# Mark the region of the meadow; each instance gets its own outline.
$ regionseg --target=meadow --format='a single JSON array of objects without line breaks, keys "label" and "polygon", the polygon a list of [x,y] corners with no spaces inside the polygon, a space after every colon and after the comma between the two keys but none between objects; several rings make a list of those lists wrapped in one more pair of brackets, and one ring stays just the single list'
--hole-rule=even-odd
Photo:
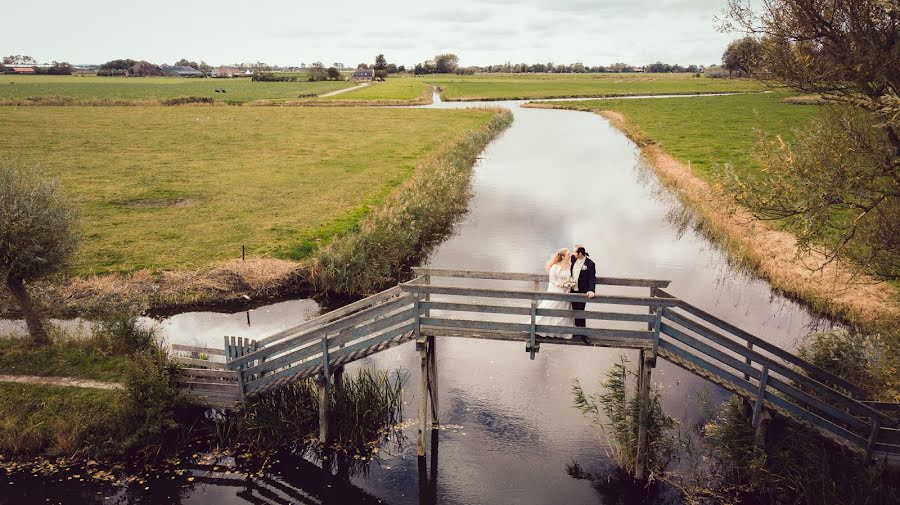
[{"label": "meadow", "polygon": [[370,101],[401,100],[406,101],[415,100],[430,92],[430,84],[413,78],[391,77],[383,82],[371,82],[368,86],[355,90],[328,97],[322,97],[323,100],[361,100]]},{"label": "meadow", "polygon": [[244,244],[251,255],[303,260],[335,236],[353,228],[367,213],[413,173],[420,160],[453,144],[489,122],[495,113],[483,110],[423,110],[366,108],[202,107],[131,107],[5,107],[0,115],[0,130],[17,134],[0,136],[0,156],[40,165],[48,175],[57,177],[80,210],[84,239],[71,273],[78,274],[200,268],[214,261],[239,258]]},{"label": "meadow", "polygon": [[727,96],[679,98],[668,99],[662,98],[558,102],[551,104],[555,108],[595,111],[608,110],[620,113],[639,129],[638,135],[657,144],[668,153],[685,162],[690,162],[695,174],[709,181],[714,180],[726,163],[731,163],[739,173],[760,174],[762,168],[752,157],[753,146],[758,140],[757,130],[771,136],[778,135],[790,140],[792,130],[802,126],[807,120],[822,111],[819,107],[783,103],[784,95],[770,93]]},{"label": "meadow", "polygon": [[472,76],[438,75],[419,77],[424,81],[438,85],[443,89],[442,96],[445,100],[454,101],[588,97],[605,97],[643,95],[717,93],[759,91],[763,89],[759,83],[745,79],[715,79],[696,77],[691,74],[655,74],[631,73],[611,74],[480,74]]},{"label": "meadow", "polygon": [[[168,77],[133,77],[57,76],[1,75],[0,80],[0,102],[38,98],[65,97],[80,101],[125,100],[154,100],[188,96],[207,97],[223,102],[240,103],[258,99],[288,99],[311,93],[320,94],[349,87],[351,83],[344,81],[254,82],[249,78],[215,79],[207,78],[203,79]],[[225,93],[214,91],[223,88]]]}]

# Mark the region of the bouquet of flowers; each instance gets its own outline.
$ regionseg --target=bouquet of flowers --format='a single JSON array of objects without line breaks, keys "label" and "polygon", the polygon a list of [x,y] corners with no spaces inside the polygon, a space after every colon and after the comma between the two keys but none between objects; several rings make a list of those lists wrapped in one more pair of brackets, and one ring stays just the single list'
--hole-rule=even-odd
[{"label": "bouquet of flowers", "polygon": [[562,283],[564,288],[570,290],[570,291],[577,286],[577,281],[572,277],[567,277]]}]

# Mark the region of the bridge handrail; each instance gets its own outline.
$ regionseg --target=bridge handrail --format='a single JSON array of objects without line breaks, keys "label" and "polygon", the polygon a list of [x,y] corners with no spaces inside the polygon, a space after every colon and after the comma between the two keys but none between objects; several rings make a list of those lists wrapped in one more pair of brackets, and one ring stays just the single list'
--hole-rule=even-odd
[{"label": "bridge handrail", "polygon": [[283,330],[264,338],[258,340],[259,345],[264,346],[281,339],[294,337],[305,331],[336,320],[353,313],[367,308],[377,304],[383,301],[400,295],[400,289],[398,285],[379,293],[349,304],[306,321],[299,325]]},{"label": "bridge handrail", "polygon": [[656,307],[665,307],[677,305],[677,300],[664,298],[615,295],[597,295],[589,299],[586,294],[572,293],[553,293],[545,291],[476,288],[424,284],[403,283],[399,286],[403,292],[425,294],[440,294],[473,297],[514,299],[525,300],[544,300],[578,302],[592,304],[606,304],[629,305]]},{"label": "bridge handrail", "polygon": [[[417,277],[427,276],[493,280],[547,282],[547,274],[522,273],[514,272],[502,272],[480,271],[423,267],[413,267],[412,269]],[[668,287],[671,281],[663,280],[609,277],[596,276],[597,283],[603,285],[639,287],[652,287],[663,288]]]},{"label": "bridge handrail", "polygon": [[749,333],[700,309],[695,306],[677,298],[661,289],[653,289],[652,293],[658,296],[666,297],[678,300],[676,307],[681,309],[740,338],[752,346],[758,347],[804,370],[820,379],[845,389],[862,398],[869,395],[864,389],[843,378],[825,370],[779,347]]},{"label": "bridge handrail", "polygon": [[[787,383],[783,383],[770,374],[776,373],[862,416],[872,419],[877,419],[882,423],[893,426],[897,421],[887,415],[795,370],[744,346],[739,342],[685,317],[669,309],[664,309],[663,318],[681,326],[712,342],[725,348],[741,357],[768,368],[769,374],[769,383],[792,398],[827,412],[831,415],[851,424],[857,422],[852,419],[848,419],[839,411],[831,412],[832,407],[817,398],[809,397],[806,393]],[[687,336],[664,323],[662,332],[691,347],[697,351],[755,378],[759,379],[760,371],[715,349],[694,345],[686,340]]]}]

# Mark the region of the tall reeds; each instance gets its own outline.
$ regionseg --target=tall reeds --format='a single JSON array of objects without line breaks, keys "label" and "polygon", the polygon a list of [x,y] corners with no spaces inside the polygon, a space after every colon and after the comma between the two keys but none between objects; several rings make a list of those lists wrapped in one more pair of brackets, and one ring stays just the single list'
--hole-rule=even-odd
[{"label": "tall reeds", "polygon": [[316,256],[311,268],[311,279],[317,290],[331,293],[359,295],[374,292],[396,280],[404,266],[422,256],[440,240],[451,232],[453,224],[466,210],[470,194],[470,174],[476,158],[488,144],[512,123],[512,114],[507,110],[496,109],[497,113],[486,126],[473,132],[448,150],[437,153],[422,162],[408,181],[398,190],[388,197],[382,205],[370,213],[357,230],[336,239]]}]

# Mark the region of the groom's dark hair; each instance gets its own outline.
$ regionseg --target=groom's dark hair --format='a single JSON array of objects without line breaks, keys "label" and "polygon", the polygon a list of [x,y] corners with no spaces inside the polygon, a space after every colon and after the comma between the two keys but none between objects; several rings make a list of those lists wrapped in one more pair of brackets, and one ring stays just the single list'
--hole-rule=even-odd
[{"label": "groom's dark hair", "polygon": [[582,254],[586,256],[589,256],[584,247],[578,247],[575,252],[577,253],[575,254]]}]

